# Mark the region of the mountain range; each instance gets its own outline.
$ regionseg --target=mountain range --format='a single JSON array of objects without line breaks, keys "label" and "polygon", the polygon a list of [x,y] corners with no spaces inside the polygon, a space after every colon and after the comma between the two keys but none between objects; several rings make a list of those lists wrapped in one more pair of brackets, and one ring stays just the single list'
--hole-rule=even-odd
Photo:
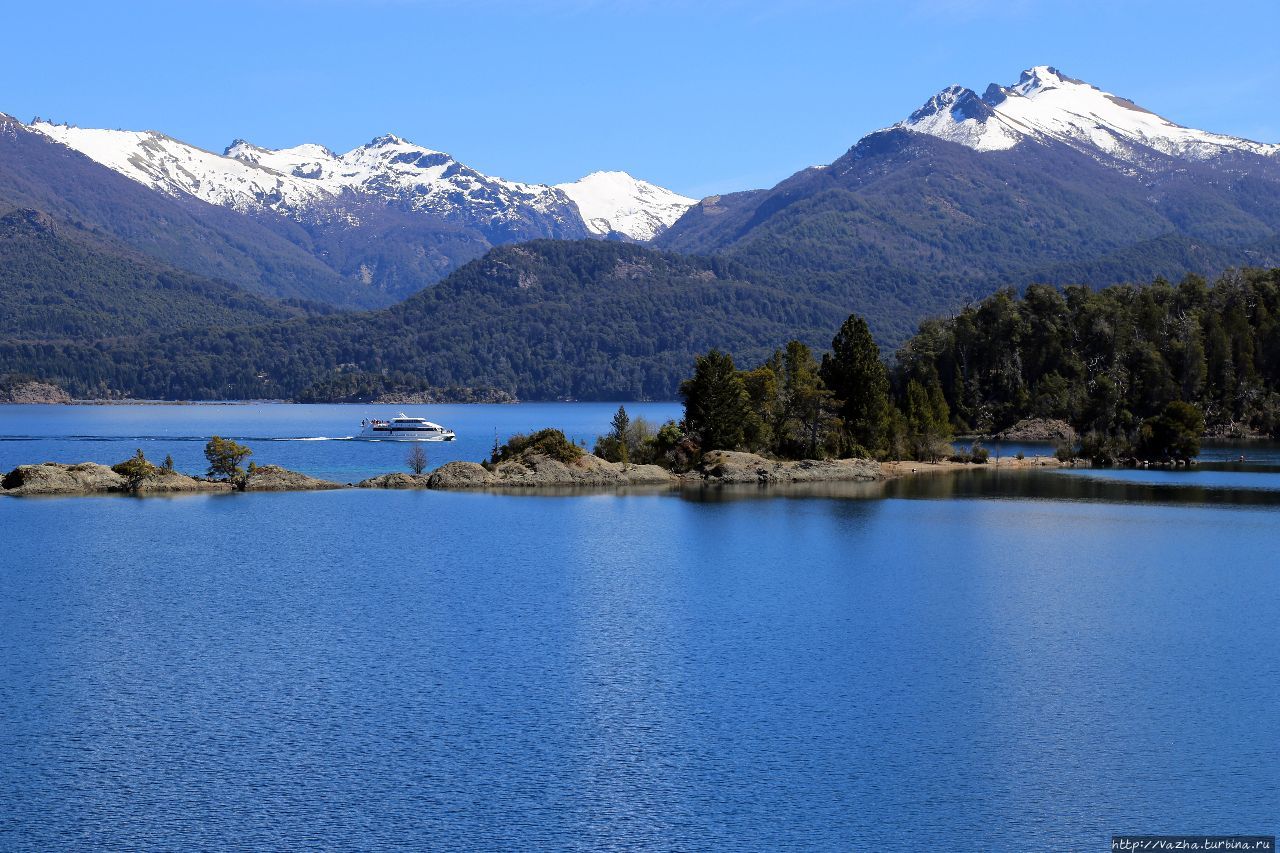
[{"label": "mountain range", "polygon": [[[55,282],[62,271],[51,241],[79,253],[81,271],[97,259],[116,272],[83,285],[90,310],[75,312],[64,292],[62,320],[0,332],[10,342],[54,336],[75,344],[137,332],[149,323],[118,309],[135,296],[152,312],[165,291],[182,323],[207,316],[205,326],[308,341],[317,369],[236,362],[236,383],[145,381],[148,394],[295,393],[334,370],[384,372],[404,367],[428,384],[492,385],[525,396],[669,395],[676,391],[671,366],[694,350],[656,330],[665,323],[696,332],[673,319],[673,305],[749,352],[782,342],[750,338],[766,331],[753,298],[796,319],[795,334],[820,347],[850,311],[865,315],[881,345],[893,349],[927,316],[949,313],[1000,288],[1038,283],[1095,285],[1280,264],[1280,147],[1184,127],[1049,66],[1036,66],[1008,85],[944,88],[898,124],[869,134],[829,165],[804,169],[770,188],[690,199],[621,172],[598,172],[564,185],[526,184],[485,175],[444,154],[388,134],[340,155],[316,144],[269,150],[238,139],[218,155],[158,133],[90,129],[0,116],[0,213],[14,207],[5,259],[23,258],[32,282]],[[38,352],[19,357],[22,368],[86,388],[124,381],[115,391],[142,392],[137,370],[83,383],[65,363],[67,352],[43,363]],[[387,362],[384,353],[408,354],[375,339],[387,329],[462,358]],[[17,288],[10,276],[0,281],[13,316],[38,317],[42,288]],[[207,364],[228,345],[216,335],[179,337],[160,348],[171,355],[188,340],[196,364]],[[618,324],[613,340],[601,332],[590,356],[568,337],[603,318]],[[411,296],[416,307],[328,319],[326,311],[386,307]],[[592,242],[633,242],[626,255],[601,255]],[[723,299],[690,282],[703,281],[728,283]],[[525,354],[513,369],[497,343]],[[501,248],[530,241],[539,247],[522,253]],[[559,281],[554,292],[518,283]],[[214,311],[210,299],[236,305],[234,312]],[[157,290],[158,277],[185,285]],[[129,346],[119,359],[144,357]],[[124,269],[139,270],[135,289]],[[578,274],[582,287],[561,286]]]},{"label": "mountain range", "polygon": [[483,174],[448,155],[389,134],[339,155],[316,143],[272,150],[238,139],[218,155],[155,131],[90,129],[38,120],[25,127],[169,198],[223,207],[262,223],[311,253],[364,293],[352,304],[388,303],[422,289],[493,246],[539,238],[577,239],[589,236],[648,241],[667,228],[695,201],[619,172],[597,172],[578,181],[555,186],[521,183]]}]

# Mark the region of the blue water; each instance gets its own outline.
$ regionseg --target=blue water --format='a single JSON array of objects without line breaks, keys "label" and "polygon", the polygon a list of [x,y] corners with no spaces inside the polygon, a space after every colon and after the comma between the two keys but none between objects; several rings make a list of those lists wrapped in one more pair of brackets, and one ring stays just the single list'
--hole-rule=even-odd
[{"label": "blue water", "polygon": [[[406,443],[357,441],[362,418],[392,418],[400,412],[438,422],[458,433],[456,442],[423,442],[431,468],[455,460],[479,461],[488,458],[496,435],[503,441],[512,433],[556,425],[572,440],[593,448],[596,437],[606,432],[618,403],[525,403],[513,405],[308,405],[255,403],[239,405],[26,406],[0,404],[0,471],[38,461],[118,463],[142,449],[147,457],[158,462],[171,454],[179,471],[200,474],[207,465],[203,455],[204,444],[214,433],[249,446],[257,464],[274,464],[338,482],[352,482],[390,471],[405,470]],[[631,418],[644,417],[656,426],[683,413],[678,403],[631,403],[626,405]]]},{"label": "blue water", "polygon": [[[288,849],[1107,850],[1112,833],[1275,833],[1280,809],[1276,548],[1280,510],[1261,489],[1161,487],[1064,473],[929,478],[829,497],[760,500],[758,491],[553,497],[429,492],[363,492],[0,500],[0,849]],[[554,417],[585,432],[605,430],[612,407],[565,406],[532,411],[526,430]],[[315,442],[305,451],[312,470],[365,470],[355,442]],[[76,408],[75,434],[105,435],[118,410]],[[175,408],[170,433],[200,434],[210,414]],[[302,432],[287,416],[244,435]],[[32,444],[58,450],[56,435]]]}]

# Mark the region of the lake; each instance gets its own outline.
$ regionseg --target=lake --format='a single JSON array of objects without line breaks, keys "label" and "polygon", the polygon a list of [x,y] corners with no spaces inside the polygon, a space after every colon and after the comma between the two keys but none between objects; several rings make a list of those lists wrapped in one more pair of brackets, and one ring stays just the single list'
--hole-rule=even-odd
[{"label": "lake", "polygon": [[[386,491],[0,500],[0,849],[263,849],[286,848],[785,850],[1104,850],[1113,833],[1275,833],[1280,804],[1277,612],[1279,608],[1280,476],[1272,448],[1258,445],[1190,471],[988,472],[776,493],[752,489],[558,496]],[[248,440],[256,459],[344,481],[402,467],[405,446],[344,441],[369,414],[396,414],[398,407],[250,405],[240,406],[0,407],[0,468],[38,460],[118,462],[137,448],[197,471],[204,439],[215,432]],[[606,429],[616,404],[404,407],[459,431],[456,444],[427,446],[433,464],[486,456],[494,435],[552,425],[588,442]],[[655,422],[680,415],[673,403],[627,406]]]}]

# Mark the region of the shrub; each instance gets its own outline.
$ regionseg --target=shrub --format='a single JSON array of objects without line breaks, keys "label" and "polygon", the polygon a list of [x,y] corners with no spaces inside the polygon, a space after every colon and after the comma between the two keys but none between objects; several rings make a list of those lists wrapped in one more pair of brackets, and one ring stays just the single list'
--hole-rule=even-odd
[{"label": "shrub", "polygon": [[990,456],[988,449],[984,447],[978,442],[975,441],[971,447],[969,453],[972,462],[976,464],[987,464]]},{"label": "shrub", "polygon": [[597,437],[592,453],[601,458],[614,463],[649,464],[660,464],[666,449],[661,444],[650,423],[642,417],[630,418],[623,424],[623,434],[619,434],[615,415],[615,428],[605,435]]},{"label": "shrub", "polygon": [[536,454],[543,455],[564,463],[572,462],[582,456],[585,452],[582,448],[569,441],[559,429],[547,428],[528,435],[518,434],[511,436],[506,443],[498,448],[491,459],[491,463],[499,463],[526,454]]},{"label": "shrub", "polygon": [[1145,421],[1140,428],[1136,451],[1138,457],[1145,460],[1174,459],[1187,460],[1199,455],[1201,437],[1204,431],[1204,416],[1198,408],[1185,402],[1176,401],[1168,404],[1160,415]]},{"label": "shrub", "polygon": [[159,469],[148,461],[141,449],[137,449],[135,456],[125,461],[112,466],[112,470],[124,477],[127,481],[130,489],[136,491],[143,481],[151,477],[157,476]]},{"label": "shrub", "polygon": [[1120,435],[1110,435],[1097,431],[1090,431],[1081,438],[1079,455],[1097,466],[1113,466],[1123,459],[1132,457],[1133,451],[1131,443]]}]

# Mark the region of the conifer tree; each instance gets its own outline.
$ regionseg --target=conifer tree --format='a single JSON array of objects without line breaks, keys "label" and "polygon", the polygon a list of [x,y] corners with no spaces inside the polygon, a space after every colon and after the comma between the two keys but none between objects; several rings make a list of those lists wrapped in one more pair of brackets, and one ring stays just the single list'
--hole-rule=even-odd
[{"label": "conifer tree", "polygon": [[746,393],[741,377],[736,370],[731,356],[713,348],[707,354],[696,357],[694,377],[682,383],[680,391],[685,403],[685,426],[687,431],[696,434],[702,450],[733,449],[741,445],[744,437],[744,427],[750,416]]},{"label": "conifer tree", "polygon": [[885,450],[889,420],[889,376],[865,319],[853,313],[843,324],[832,342],[832,352],[822,360],[822,377],[839,404],[839,414],[850,442],[871,454]]},{"label": "conifer tree", "polygon": [[617,411],[611,420],[612,436],[616,443],[619,459],[625,471],[629,461],[628,434],[630,419],[623,405],[620,405]]}]

